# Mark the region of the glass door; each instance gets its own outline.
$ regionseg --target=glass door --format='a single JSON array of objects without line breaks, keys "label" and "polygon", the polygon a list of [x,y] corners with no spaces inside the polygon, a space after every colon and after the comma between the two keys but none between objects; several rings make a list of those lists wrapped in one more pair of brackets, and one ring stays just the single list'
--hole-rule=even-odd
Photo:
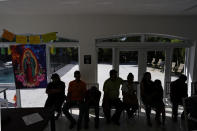
[{"label": "glass door", "polygon": [[151,73],[152,79],[153,81],[157,79],[159,79],[161,81],[163,88],[164,86],[165,74],[164,70],[165,66],[165,51],[161,51],[155,50],[153,51],[147,51],[147,66],[146,71]]},{"label": "glass door", "polygon": [[178,79],[178,77],[182,74],[184,74],[185,66],[185,60],[186,48],[174,48],[173,51],[172,55],[172,59],[171,64],[172,62],[171,69],[171,81],[175,81],[174,80]]},{"label": "glass door", "polygon": [[134,76],[134,81],[138,81],[138,51],[120,51],[119,56],[119,75],[122,79],[126,80],[127,79],[127,75],[130,73],[132,73]]},{"label": "glass door", "polygon": [[[98,57],[97,61],[98,61],[97,67],[98,73],[97,72],[98,76],[99,89],[101,92],[101,100],[103,97],[103,85],[106,79],[107,80],[109,77],[109,72],[112,68],[112,48],[98,48]],[[102,101],[100,101],[100,106],[102,103]]]}]

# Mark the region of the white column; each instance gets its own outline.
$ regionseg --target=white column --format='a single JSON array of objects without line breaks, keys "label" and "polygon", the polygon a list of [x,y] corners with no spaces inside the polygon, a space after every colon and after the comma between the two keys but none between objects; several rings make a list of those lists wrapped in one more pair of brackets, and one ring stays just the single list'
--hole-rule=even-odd
[{"label": "white column", "polygon": [[[94,40],[90,40],[88,36],[88,38],[84,36],[83,38],[79,39],[80,43],[80,45],[84,45],[82,46],[80,46],[79,51],[79,67],[81,74],[81,79],[85,81],[87,83],[96,83],[97,81],[96,82],[97,68],[97,64],[96,53],[95,42]],[[85,64],[84,61],[84,55],[90,55],[91,57],[91,64]]]},{"label": "white column", "polygon": [[184,68],[185,66],[184,71],[184,73],[187,77],[189,75],[188,72],[189,74],[189,70],[190,66],[189,68],[190,63],[189,65],[190,61],[189,60],[190,55],[189,51],[190,53],[189,49],[190,50],[189,48],[185,48],[185,64]]},{"label": "white column", "polygon": [[166,85],[167,87],[166,82],[171,82],[171,72],[172,58],[173,48],[167,48],[165,52],[165,62],[164,71],[165,75],[164,80],[164,97],[166,97]]},{"label": "white column", "polygon": [[46,45],[46,61],[47,75],[47,82],[51,81],[50,80],[50,71],[51,67],[50,60],[50,50],[49,45]]},{"label": "white column", "polygon": [[112,65],[113,69],[115,69],[118,73],[119,75],[119,49],[115,48],[113,48],[112,53]]},{"label": "white column", "polygon": [[21,98],[20,89],[16,89],[16,99],[17,107],[20,108],[21,106]]},{"label": "white column", "polygon": [[140,82],[142,79],[143,75],[146,71],[147,65],[147,51],[142,49],[140,49],[138,53],[138,81]]},{"label": "white column", "polygon": [[190,46],[189,52],[190,50],[190,55],[189,59],[190,63],[190,68],[189,75],[191,79],[192,82],[196,82],[197,80],[197,72],[196,74],[197,68],[197,42],[194,42],[194,44],[191,48]]},{"label": "white column", "polygon": [[98,53],[99,49],[95,47],[95,64],[94,62],[95,65],[94,66],[96,71],[95,72],[95,82],[98,83]]},{"label": "white column", "polygon": [[196,43],[195,41],[193,46],[189,48],[188,63],[186,66],[187,72],[186,72],[188,76],[187,75],[188,79],[187,78],[188,85],[188,95],[191,95],[191,84],[192,82],[196,82],[197,80],[197,72],[196,74],[197,66],[197,48]]}]

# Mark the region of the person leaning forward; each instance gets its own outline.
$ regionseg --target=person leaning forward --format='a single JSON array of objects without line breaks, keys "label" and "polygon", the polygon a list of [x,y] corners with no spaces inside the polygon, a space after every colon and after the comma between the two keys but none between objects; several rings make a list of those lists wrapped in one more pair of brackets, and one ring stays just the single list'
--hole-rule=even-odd
[{"label": "person leaning forward", "polygon": [[[71,81],[69,84],[67,98],[67,100],[63,107],[63,112],[69,121],[71,122],[69,128],[72,129],[76,125],[76,121],[69,112],[69,109],[73,107],[78,107],[79,109],[79,115],[77,125],[77,129],[79,130],[81,129],[81,125],[82,119],[86,116],[84,116],[87,110],[87,108],[84,102],[85,95],[87,90],[86,87],[86,83],[81,80],[80,79],[81,76],[79,71],[75,71],[74,74],[75,80]],[[85,128],[87,125],[88,120],[85,120]]]}]

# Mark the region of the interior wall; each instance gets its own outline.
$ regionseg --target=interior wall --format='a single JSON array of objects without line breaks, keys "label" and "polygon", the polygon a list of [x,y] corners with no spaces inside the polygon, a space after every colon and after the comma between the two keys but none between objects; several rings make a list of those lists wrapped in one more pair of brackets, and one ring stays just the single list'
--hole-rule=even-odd
[{"label": "interior wall", "polygon": [[[107,36],[124,34],[133,33],[153,33],[166,34],[185,37],[195,40],[197,39],[197,16],[141,16],[119,15],[73,15],[31,15],[1,15],[0,26],[0,30],[7,29],[12,32],[16,34],[23,34],[28,33],[35,34],[39,34],[51,32],[58,32],[58,35],[64,37],[69,38],[78,39],[80,43],[80,70],[82,74],[82,79],[88,82],[96,82],[96,64],[95,45],[95,38],[105,37]],[[92,55],[92,64],[83,64],[83,55]]]}]

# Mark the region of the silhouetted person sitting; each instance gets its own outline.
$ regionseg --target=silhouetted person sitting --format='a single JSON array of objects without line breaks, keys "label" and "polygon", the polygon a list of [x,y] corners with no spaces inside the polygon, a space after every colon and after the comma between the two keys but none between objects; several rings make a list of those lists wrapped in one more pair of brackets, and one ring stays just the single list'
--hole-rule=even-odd
[{"label": "silhouetted person sitting", "polygon": [[96,88],[98,87],[94,86],[92,87],[88,90],[87,90],[85,98],[85,103],[86,103],[88,107],[88,111],[86,115],[86,117],[88,117],[87,119],[89,119],[89,111],[90,108],[94,108],[95,110],[95,128],[98,128],[99,126],[99,103],[101,95],[101,92]]},{"label": "silhouetted person sitting", "polygon": [[[123,80],[121,78],[117,77],[117,71],[115,70],[111,70],[110,73],[110,78],[105,81],[104,84],[103,90],[104,92],[103,105],[102,103],[103,109],[103,111],[105,116],[107,120],[107,123],[110,123],[112,119],[113,124],[120,125],[119,121],[121,113],[123,109],[123,104],[119,97],[119,92],[120,86],[123,82]],[[114,106],[116,110],[111,119],[111,110],[112,106]]]},{"label": "silhouetted person sitting", "polygon": [[127,77],[127,81],[124,82],[122,86],[122,88],[123,102],[125,110],[127,111],[128,117],[129,118],[133,117],[134,112],[135,113],[139,106],[138,103],[138,101],[136,93],[137,87],[136,83],[133,82],[134,78],[133,74],[131,73],[129,73]]},{"label": "silhouetted person sitting", "polygon": [[[188,96],[187,92],[188,88],[187,90],[187,84],[185,83],[187,79],[188,78],[184,75],[182,75],[179,77],[180,78],[174,81],[170,84],[170,97],[172,105],[172,118],[175,122],[177,121],[178,111],[178,105],[183,105],[182,100],[184,98]],[[182,112],[181,117],[184,118],[184,112]]]},{"label": "silhouetted person sitting", "polygon": [[[69,84],[67,98],[67,100],[63,107],[63,112],[70,122],[71,122],[69,128],[71,129],[76,125],[76,121],[69,112],[69,109],[73,107],[78,107],[79,109],[79,115],[78,119],[77,128],[79,130],[81,129],[81,125],[82,119],[83,119],[87,108],[86,107],[84,102],[85,98],[86,91],[86,83],[81,80],[80,79],[81,76],[79,71],[75,71],[74,74],[75,80],[71,81]],[[88,120],[85,120],[85,126],[87,126],[87,124]]]},{"label": "silhouetted person sitting", "polygon": [[48,95],[48,97],[45,104],[45,108],[51,107],[55,109],[56,112],[57,110],[57,116],[55,116],[56,119],[60,116],[61,112],[61,107],[66,97],[65,94],[65,84],[62,80],[61,82],[59,75],[55,73],[54,75],[53,73],[51,77],[52,81],[53,82],[51,82],[47,85],[46,92]]},{"label": "silhouetted person sitting", "polygon": [[144,75],[140,84],[141,94],[141,98],[143,103],[145,107],[146,116],[147,118],[147,122],[148,126],[152,126],[151,120],[150,119],[151,109],[153,106],[153,100],[154,84],[152,80],[151,79],[151,74],[149,72],[145,72],[147,73],[144,73]]},{"label": "silhouetted person sitting", "polygon": [[[197,119],[197,95],[196,95],[189,97],[190,99],[190,103],[191,107],[189,111],[190,114],[189,115],[194,118]],[[196,126],[197,128],[197,125]]]},{"label": "silhouetted person sitting", "polygon": [[196,131],[197,129],[197,95],[193,95],[184,100],[185,102],[184,109],[186,112],[187,113],[185,118],[186,118],[187,123],[186,127],[187,125],[187,130],[190,131]]},{"label": "silhouetted person sitting", "polygon": [[157,124],[161,125],[159,124],[161,124],[160,117],[161,113],[162,115],[162,125],[165,125],[165,106],[163,100],[163,89],[161,83],[161,81],[157,79],[157,80],[154,81],[154,91],[153,100],[154,104],[153,105],[156,111],[156,115],[155,120],[156,118]]}]

